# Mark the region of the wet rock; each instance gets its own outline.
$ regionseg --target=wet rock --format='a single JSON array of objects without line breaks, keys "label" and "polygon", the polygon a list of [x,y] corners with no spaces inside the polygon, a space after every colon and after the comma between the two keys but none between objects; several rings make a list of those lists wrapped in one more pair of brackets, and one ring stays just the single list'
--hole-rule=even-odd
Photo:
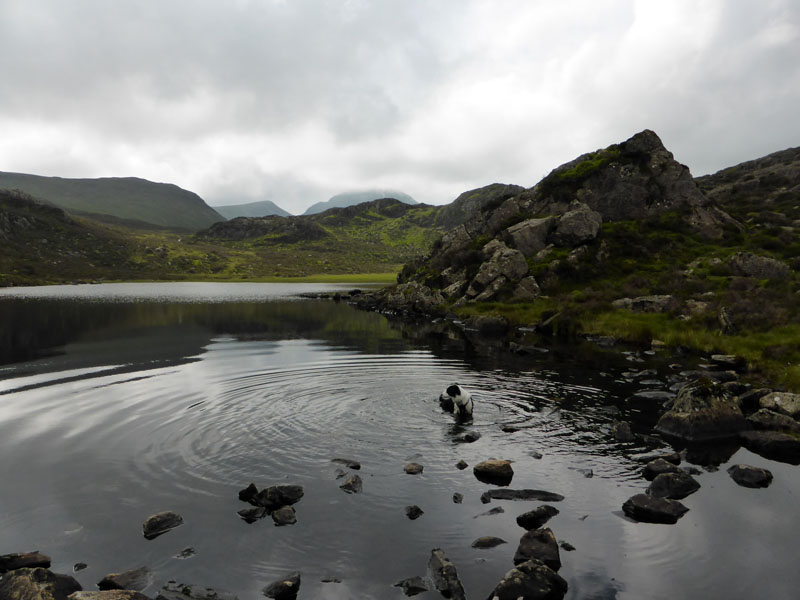
[{"label": "wet rock", "polygon": [[514,563],[519,564],[527,561],[533,559],[539,560],[554,571],[558,571],[561,566],[560,556],[558,544],[552,532],[549,528],[543,528],[526,532],[521,538],[519,545],[514,557]]},{"label": "wet rock", "polygon": [[21,568],[5,573],[0,580],[0,598],[4,600],[66,600],[70,594],[82,590],[82,586],[72,577],[68,575],[56,574],[42,567],[34,568]]},{"label": "wet rock", "polygon": [[462,470],[466,469],[469,465],[463,459],[456,463],[456,467],[460,470]]},{"label": "wet rock", "polygon": [[453,600],[466,600],[466,596],[455,566],[446,556],[441,549],[436,548],[432,550],[428,566],[431,578],[437,591],[447,598]]},{"label": "wet rock", "polygon": [[751,413],[759,409],[759,403],[760,399],[773,391],[765,388],[756,388],[758,389],[753,389],[740,394],[737,399],[740,407],[745,413]]},{"label": "wet rock", "polygon": [[361,479],[358,475],[352,475],[341,485],[338,487],[348,493],[361,493],[363,488],[363,483]]},{"label": "wet rock", "polygon": [[536,500],[544,502],[555,502],[562,501],[565,497],[559,494],[541,490],[527,489],[521,489],[517,490],[511,489],[494,489],[484,492],[481,496],[481,502],[485,504],[490,502],[494,499],[505,500],[521,500],[523,501]]},{"label": "wet rock", "polygon": [[568,583],[559,575],[539,560],[530,560],[518,565],[507,573],[490,594],[488,600],[562,600],[566,594],[568,589]]},{"label": "wet rock", "polygon": [[270,584],[263,589],[263,595],[274,600],[294,600],[297,596],[301,582],[301,577],[299,572],[294,572],[289,574],[285,577]]},{"label": "wet rock", "polygon": [[294,524],[297,522],[296,516],[296,512],[292,506],[284,506],[274,511],[271,516],[276,526],[282,526]]},{"label": "wet rock", "polygon": [[517,525],[527,530],[532,530],[541,528],[548,521],[559,513],[558,509],[549,505],[542,505],[534,509],[520,515],[516,518]]},{"label": "wet rock", "polygon": [[422,577],[418,576],[401,580],[394,583],[393,586],[402,588],[406,596],[410,597],[421,593],[429,591],[429,587]]},{"label": "wet rock", "polygon": [[788,433],[800,434],[800,422],[787,415],[776,412],[765,408],[761,408],[753,414],[747,417],[747,420],[755,430],[761,430],[780,431]]},{"label": "wet rock", "polygon": [[361,470],[361,465],[359,461],[343,458],[334,458],[331,462],[343,465],[348,468],[355,470]]},{"label": "wet rock", "polygon": [[68,596],[68,600],[151,600],[149,597],[138,591],[130,590],[108,590],[106,591],[81,591],[75,592]]},{"label": "wet rock", "polygon": [[491,459],[477,464],[473,469],[473,473],[478,480],[490,484],[506,486],[510,484],[513,478],[514,473],[511,465],[511,461]]},{"label": "wet rock", "polygon": [[247,487],[239,491],[238,496],[239,500],[252,503],[258,494],[258,490],[254,483],[250,483]]},{"label": "wet rock", "polygon": [[759,406],[788,416],[794,419],[800,418],[800,394],[795,394],[783,392],[772,392],[762,397],[759,401]]},{"label": "wet rock", "polygon": [[641,522],[673,524],[689,510],[680,501],[661,498],[657,498],[646,494],[637,494],[626,501],[623,505],[623,512],[632,519]]},{"label": "wet rock", "polygon": [[87,568],[88,566],[86,563],[82,562],[78,562],[73,565],[73,572],[78,572],[83,570]]},{"label": "wet rock", "polygon": [[769,470],[741,464],[737,464],[730,467],[727,472],[736,483],[744,487],[755,488],[761,488],[768,487],[771,483],[773,479],[773,475]]},{"label": "wet rock", "polygon": [[258,506],[263,507],[270,511],[278,509],[284,506],[292,505],[299,501],[304,495],[304,490],[302,486],[298,485],[276,485],[264,489],[254,498],[253,503]]},{"label": "wet rock", "polygon": [[749,450],[765,458],[795,465],[800,465],[800,436],[787,433],[772,431],[745,431],[740,434],[740,438],[744,446]]},{"label": "wet rock", "polygon": [[612,434],[615,440],[619,442],[625,443],[636,442],[636,437],[632,432],[630,424],[626,422],[617,422],[612,427]]},{"label": "wet rock", "polygon": [[658,474],[652,481],[646,492],[649,495],[656,498],[665,498],[675,500],[682,499],[693,493],[699,489],[700,485],[690,474],[680,471]]},{"label": "wet rock", "polygon": [[169,581],[159,592],[154,600],[238,600],[237,596],[232,593],[198,585],[188,585],[179,583],[175,581]]},{"label": "wet rock", "polygon": [[470,431],[461,436],[455,439],[456,441],[464,443],[474,443],[482,437],[481,433],[476,431]]},{"label": "wet rock", "polygon": [[672,408],[660,418],[655,427],[657,432],[687,441],[703,441],[735,437],[739,432],[749,427],[736,401],[719,385],[706,380],[702,380],[688,384],[681,388]]},{"label": "wet rock", "polygon": [[602,224],[603,218],[601,213],[593,210],[587,205],[580,203],[575,203],[573,210],[563,213],[559,218],[555,229],[547,240],[560,247],[573,247],[590,242],[596,238]]},{"label": "wet rock", "polygon": [[473,518],[478,518],[484,516],[490,516],[498,514],[502,514],[506,512],[505,511],[502,507],[496,507],[487,511],[474,516]]},{"label": "wet rock", "polygon": [[415,520],[424,514],[424,512],[419,506],[415,505],[405,506],[405,512],[407,517],[411,520]]},{"label": "wet rock", "polygon": [[111,573],[106,576],[96,584],[100,590],[133,590],[140,591],[146,588],[152,581],[152,573],[146,566],[135,569],[119,573]]},{"label": "wet rock", "polygon": [[571,552],[576,550],[576,549],[573,545],[568,542],[564,541],[559,542],[559,547],[564,550],[568,552]]},{"label": "wet rock", "polygon": [[404,467],[404,471],[408,474],[417,474],[422,473],[424,468],[422,464],[416,463],[409,463]]},{"label": "wet rock", "polygon": [[495,547],[499,545],[507,543],[506,541],[498,537],[488,536],[484,536],[486,537],[481,537],[475,540],[471,545],[472,548],[485,549],[490,549]]},{"label": "wet rock", "polygon": [[679,470],[678,466],[662,458],[657,458],[646,465],[642,472],[643,477],[648,481],[652,481],[659,475],[665,473],[674,473]]},{"label": "wet rock", "polygon": [[177,513],[170,511],[165,511],[149,516],[143,524],[143,534],[146,539],[151,540],[179,526],[183,523],[183,518]]},{"label": "wet rock", "polygon": [[461,504],[463,501],[464,496],[460,493],[454,493],[453,496],[453,502],[457,504]]},{"label": "wet rock", "polygon": [[253,523],[260,519],[265,517],[268,513],[267,509],[263,507],[256,507],[252,508],[248,508],[237,511],[237,513],[245,522],[249,523]]},{"label": "wet rock", "polygon": [[4,573],[10,571],[22,568],[34,568],[38,567],[47,568],[51,567],[51,560],[49,556],[42,554],[37,551],[26,553],[17,553],[0,555],[0,573]]},{"label": "wet rock", "polygon": [[187,547],[182,550],[175,555],[174,558],[184,560],[192,557],[197,554],[196,550],[192,547]]}]

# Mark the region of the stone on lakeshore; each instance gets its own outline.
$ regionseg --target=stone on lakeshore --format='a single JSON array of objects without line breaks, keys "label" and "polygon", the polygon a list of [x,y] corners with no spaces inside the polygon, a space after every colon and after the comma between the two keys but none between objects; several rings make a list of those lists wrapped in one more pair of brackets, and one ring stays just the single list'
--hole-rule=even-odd
[{"label": "stone on lakeshore", "polygon": [[276,526],[281,526],[293,524],[297,523],[296,512],[292,506],[284,506],[274,511],[271,516]]},{"label": "stone on lakeshore", "polygon": [[393,586],[402,588],[406,596],[410,597],[429,590],[427,584],[423,578],[418,576],[416,576],[395,582]]},{"label": "stone on lakeshore", "polygon": [[304,490],[302,486],[298,485],[276,485],[264,489],[254,498],[253,503],[258,506],[264,507],[271,511],[286,506],[294,504],[300,500],[304,494]]},{"label": "stone on lakeshore", "polygon": [[675,472],[662,473],[656,476],[652,481],[646,492],[649,495],[656,498],[665,498],[675,500],[682,499],[695,492],[700,488],[700,484],[689,474],[679,470]]},{"label": "stone on lakeshore", "polygon": [[88,566],[86,563],[82,562],[78,562],[73,565],[73,572],[78,572],[83,570],[87,568]]},{"label": "stone on lakeshore", "polygon": [[779,413],[784,414],[794,419],[800,419],[800,394],[795,394],[783,392],[772,392],[760,398],[759,403],[760,407],[772,410]]},{"label": "stone on lakeshore", "polygon": [[152,581],[152,572],[145,566],[139,568],[119,573],[111,573],[106,576],[96,584],[100,590],[133,590],[140,591],[146,588]]},{"label": "stone on lakeshore", "polygon": [[342,490],[348,493],[361,493],[363,488],[363,483],[361,478],[357,475],[351,475],[343,484],[339,486]]},{"label": "stone on lakeshore", "polygon": [[299,572],[294,572],[289,574],[285,577],[270,584],[263,589],[263,594],[269,598],[276,600],[294,600],[297,596],[301,582],[301,577]]},{"label": "stone on lakeshore", "polygon": [[679,471],[679,467],[673,463],[662,458],[658,458],[651,461],[643,468],[642,475],[648,481],[652,481],[659,475],[665,473],[674,473]]},{"label": "stone on lakeshore", "polygon": [[549,505],[542,505],[534,509],[520,515],[516,518],[517,525],[527,530],[532,530],[541,528],[546,522],[559,513],[558,509]]},{"label": "stone on lakeshore", "polygon": [[487,600],[559,600],[563,599],[568,589],[568,584],[561,576],[540,561],[535,559],[521,563],[507,573],[490,594]]},{"label": "stone on lakeshore", "polygon": [[800,422],[787,415],[779,413],[769,409],[762,408],[746,418],[755,430],[763,430],[778,431],[788,433],[800,434]]},{"label": "stone on lakeshore", "polygon": [[404,471],[408,474],[417,474],[422,473],[424,468],[422,464],[412,462],[408,464],[404,467]]},{"label": "stone on lakeshore", "polygon": [[514,473],[509,460],[501,460],[491,459],[477,464],[473,469],[473,473],[478,480],[487,483],[498,485],[506,486],[510,484],[513,478]]},{"label": "stone on lakeshore", "polygon": [[10,571],[22,568],[34,568],[38,567],[49,568],[51,565],[51,558],[37,551],[25,553],[16,553],[0,555],[0,573],[4,573]]},{"label": "stone on lakeshore", "polygon": [[105,591],[81,591],[75,592],[68,596],[68,600],[151,600],[149,597],[138,591],[130,590],[107,590]]},{"label": "stone on lakeshore", "polygon": [[542,490],[526,489],[515,490],[513,489],[494,489],[484,492],[481,496],[481,502],[485,504],[490,502],[494,499],[507,500],[520,500],[525,501],[532,500],[536,500],[544,502],[556,502],[564,500],[564,496],[559,494]]},{"label": "stone on lakeshore", "polygon": [[218,590],[199,585],[188,585],[179,583],[175,581],[169,581],[159,592],[154,600],[238,600],[238,597],[231,593]]},{"label": "stone on lakeshore", "polygon": [[632,519],[641,522],[673,524],[689,510],[683,504],[676,500],[658,498],[642,493],[634,496],[627,500],[622,507],[625,514]]},{"label": "stone on lakeshore", "polygon": [[255,522],[260,519],[265,517],[268,513],[267,509],[263,507],[256,507],[252,508],[247,508],[239,510],[237,513],[244,521],[250,524]]},{"label": "stone on lakeshore", "polygon": [[428,568],[435,587],[443,596],[452,600],[466,600],[466,596],[455,566],[446,556],[440,548],[436,548],[431,551],[431,556],[428,564]]},{"label": "stone on lakeshore", "polygon": [[740,438],[744,446],[749,450],[765,458],[795,465],[800,465],[800,435],[771,431],[745,431],[740,434]]},{"label": "stone on lakeshore", "polygon": [[558,544],[552,531],[548,528],[543,528],[526,532],[521,538],[519,545],[514,557],[514,563],[519,564],[527,561],[533,559],[539,560],[554,571],[558,571],[561,566],[560,556]]},{"label": "stone on lakeshore", "polygon": [[334,458],[331,462],[343,465],[348,468],[355,470],[361,470],[361,465],[358,461],[344,458]]},{"label": "stone on lakeshore", "polygon": [[82,590],[82,587],[72,576],[52,573],[48,569],[41,567],[33,568],[19,568],[4,574],[0,580],[0,598],[4,600],[65,600],[70,594]]},{"label": "stone on lakeshore", "polygon": [[499,545],[507,543],[506,541],[498,537],[490,536],[485,536],[477,539],[471,544],[471,548],[484,549],[490,549],[495,547]]},{"label": "stone on lakeshore", "polygon": [[744,487],[755,488],[764,488],[769,486],[773,479],[772,473],[768,470],[747,465],[737,464],[728,468],[727,472],[736,483]]},{"label": "stone on lakeshore", "polygon": [[405,512],[407,517],[411,520],[415,520],[421,516],[424,512],[419,506],[415,505],[405,506]]},{"label": "stone on lakeshore", "polygon": [[164,511],[148,517],[143,524],[143,534],[146,539],[151,540],[179,526],[183,523],[183,518],[178,513],[170,511]]},{"label": "stone on lakeshore", "polygon": [[693,442],[735,437],[739,433],[749,427],[735,399],[722,387],[707,380],[702,380],[687,384],[681,388],[671,409],[661,417],[655,427],[656,431],[665,435]]}]

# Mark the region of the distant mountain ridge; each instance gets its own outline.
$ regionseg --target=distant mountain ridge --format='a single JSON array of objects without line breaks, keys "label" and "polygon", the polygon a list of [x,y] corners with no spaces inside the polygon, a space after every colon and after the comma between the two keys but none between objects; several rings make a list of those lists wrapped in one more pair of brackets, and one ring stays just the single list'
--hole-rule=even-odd
[{"label": "distant mountain ridge", "polygon": [[193,231],[204,228],[225,218],[209,206],[196,194],[172,184],[154,182],[134,177],[114,178],[74,179],[5,172],[0,172],[0,189],[17,189],[73,213],[107,215],[126,220],[138,221],[164,227]]},{"label": "distant mountain ridge", "polygon": [[315,203],[307,209],[303,214],[305,216],[320,213],[332,208],[342,208],[376,200],[386,198],[394,198],[405,204],[419,204],[414,198],[405,193],[393,190],[368,190],[359,192],[353,192],[338,194],[332,197],[328,201]]},{"label": "distant mountain ridge", "polygon": [[273,202],[269,200],[260,201],[242,204],[233,205],[213,206],[212,208],[227,219],[232,219],[240,217],[257,218],[276,215],[275,216],[287,217],[291,214],[283,209]]}]

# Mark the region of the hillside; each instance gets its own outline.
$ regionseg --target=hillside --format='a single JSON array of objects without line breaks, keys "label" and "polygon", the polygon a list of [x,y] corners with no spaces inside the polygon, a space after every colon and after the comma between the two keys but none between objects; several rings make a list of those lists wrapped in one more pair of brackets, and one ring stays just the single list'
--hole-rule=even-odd
[{"label": "hillside", "polygon": [[290,213],[281,208],[272,201],[267,200],[263,201],[234,205],[212,206],[214,210],[227,219],[232,219],[240,217],[255,218],[275,215],[285,217],[290,216]]},{"label": "hillside", "polygon": [[87,214],[109,215],[118,219],[138,221],[158,226],[188,231],[198,230],[224,219],[197,195],[172,184],[156,183],[137,178],[72,179],[15,173],[0,172],[0,189],[18,189],[38,199],[47,201],[69,212]]},{"label": "hillside", "polygon": [[402,192],[390,190],[366,190],[368,191],[345,193],[336,195],[324,202],[319,202],[309,207],[302,215],[306,216],[320,213],[332,208],[342,208],[384,198],[393,198],[407,204],[416,204],[417,202],[410,196]]}]

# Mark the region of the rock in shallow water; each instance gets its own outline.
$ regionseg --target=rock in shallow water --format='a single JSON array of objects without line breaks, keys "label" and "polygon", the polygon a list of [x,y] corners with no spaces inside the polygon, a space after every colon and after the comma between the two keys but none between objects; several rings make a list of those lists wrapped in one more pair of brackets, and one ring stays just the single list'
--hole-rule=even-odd
[{"label": "rock in shallow water", "polygon": [[509,460],[500,460],[492,459],[477,464],[473,469],[473,473],[478,480],[487,483],[506,486],[510,484],[513,478],[514,473]]},{"label": "rock in shallow water", "polygon": [[514,563],[519,564],[532,559],[537,559],[554,571],[558,571],[561,566],[560,556],[558,544],[554,535],[549,528],[544,528],[528,531],[522,536],[517,550],[514,557]]},{"label": "rock in shallow water", "polygon": [[72,576],[53,573],[45,568],[37,567],[35,568],[20,568],[4,574],[0,580],[0,598],[10,600],[63,600],[72,593],[82,590],[82,586]]},{"label": "rock in shallow water", "polygon": [[683,471],[672,472],[659,474],[653,480],[647,490],[647,494],[656,498],[665,498],[675,500],[679,500],[684,498],[698,490],[701,486],[691,475]]},{"label": "rock in shallow water", "polygon": [[361,470],[361,465],[359,461],[343,458],[334,458],[331,462],[343,465],[350,469],[357,470]]},{"label": "rock in shallow water", "polygon": [[655,427],[656,431],[665,435],[687,441],[693,442],[734,437],[740,432],[749,427],[736,401],[721,385],[712,383],[707,379],[690,383],[681,388],[671,409],[660,418]]},{"label": "rock in shallow water", "polygon": [[648,463],[644,468],[642,474],[647,481],[651,481],[661,474],[666,473],[674,473],[679,471],[678,466],[662,458],[658,458]]},{"label": "rock in shallow water", "polygon": [[424,468],[422,464],[412,462],[408,464],[404,467],[404,471],[408,474],[418,474],[423,472]]},{"label": "rock in shallow water", "polygon": [[736,483],[744,487],[755,488],[764,488],[769,486],[773,479],[772,473],[768,470],[747,465],[738,464],[730,467],[727,472]]},{"label": "rock in shallow water", "polygon": [[488,600],[517,600],[521,598],[525,600],[561,600],[565,595],[568,589],[568,584],[561,576],[538,560],[530,560],[518,565],[506,574],[490,594]]},{"label": "rock in shallow water", "polygon": [[405,512],[407,517],[411,520],[415,520],[424,514],[424,512],[419,506],[415,505],[405,506]]},{"label": "rock in shallow water", "polygon": [[744,446],[749,450],[763,457],[781,462],[796,465],[800,465],[800,435],[795,435],[774,431],[745,431],[740,434],[740,438]]},{"label": "rock in shallow water", "polygon": [[646,494],[637,494],[625,502],[622,507],[625,515],[637,521],[652,523],[656,523],[673,524],[689,510],[679,501],[653,497]]},{"label": "rock in shallow water", "polygon": [[509,500],[536,500],[546,502],[556,502],[564,500],[564,496],[559,494],[541,490],[525,489],[513,490],[515,489],[494,489],[484,492],[481,496],[481,503],[490,503],[492,499]]},{"label": "rock in shallow water", "polygon": [[535,509],[519,515],[516,519],[517,524],[527,530],[533,530],[541,527],[553,517],[559,513],[557,508],[547,505],[541,505]]},{"label": "rock in shallow water", "polygon": [[276,526],[281,526],[293,524],[297,523],[296,512],[292,506],[284,506],[274,511],[271,516]]},{"label": "rock in shallow water", "polygon": [[159,592],[155,600],[239,600],[234,594],[198,585],[188,585],[179,583],[175,581],[169,581]]},{"label": "rock in shallow water", "polygon": [[108,590],[106,591],[81,591],[72,593],[67,600],[150,600],[149,597],[137,591],[131,590]]},{"label": "rock in shallow water", "polygon": [[304,496],[304,490],[302,486],[298,485],[277,485],[266,488],[260,492],[251,502],[257,506],[265,507],[270,511],[274,510],[297,503]]},{"label": "rock in shallow water", "polygon": [[183,518],[177,513],[170,511],[165,511],[149,516],[143,524],[143,534],[146,539],[151,540],[179,526],[183,523]]},{"label": "rock in shallow water", "polygon": [[289,574],[285,577],[270,584],[263,589],[263,595],[274,600],[294,600],[297,596],[301,582],[301,577],[299,572],[294,572]]},{"label": "rock in shallow water", "polygon": [[152,581],[152,572],[146,567],[139,568],[119,573],[111,573],[105,576],[97,585],[100,590],[133,590],[140,591],[146,588]]},{"label": "rock in shallow water", "polygon": [[447,598],[454,600],[466,600],[466,596],[455,566],[446,556],[441,549],[437,548],[432,550],[428,566],[435,588]]}]

